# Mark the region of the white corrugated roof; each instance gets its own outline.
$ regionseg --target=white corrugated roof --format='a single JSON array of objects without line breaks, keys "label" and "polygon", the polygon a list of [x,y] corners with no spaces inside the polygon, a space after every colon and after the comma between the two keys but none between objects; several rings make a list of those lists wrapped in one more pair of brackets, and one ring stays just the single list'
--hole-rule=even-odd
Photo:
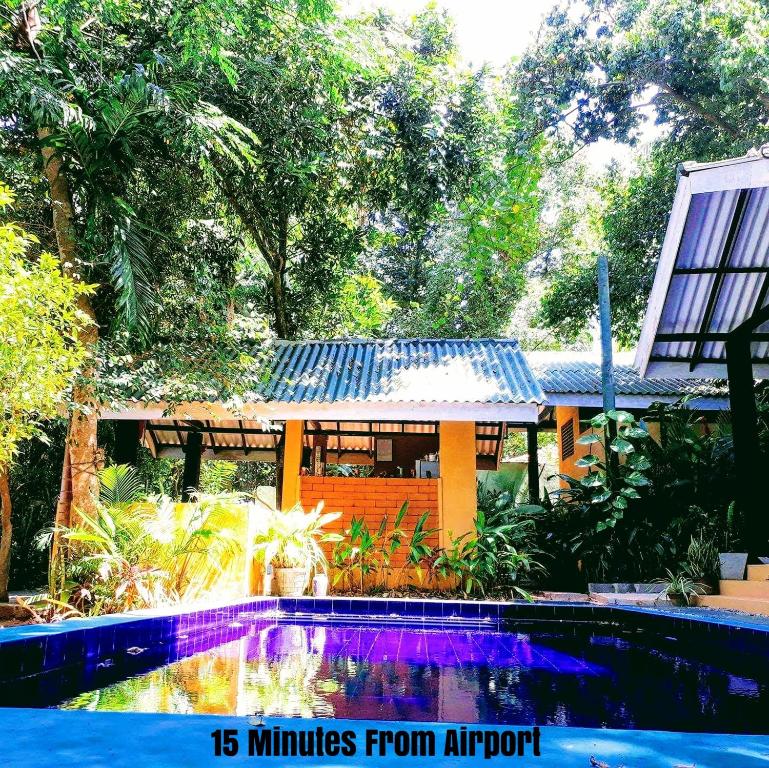
[{"label": "white corrugated roof", "polygon": [[[636,362],[641,374],[654,378],[726,378],[724,336],[769,303],[769,146],[743,157],[712,163],[683,164],[638,348]],[[769,323],[756,329],[752,350],[757,378],[769,378]]]}]

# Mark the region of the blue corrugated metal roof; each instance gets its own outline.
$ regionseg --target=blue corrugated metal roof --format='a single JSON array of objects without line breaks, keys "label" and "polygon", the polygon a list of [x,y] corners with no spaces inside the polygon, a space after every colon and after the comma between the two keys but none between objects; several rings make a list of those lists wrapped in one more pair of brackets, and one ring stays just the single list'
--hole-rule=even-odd
[{"label": "blue corrugated metal roof", "polygon": [[543,400],[543,393],[516,341],[507,339],[399,339],[393,340],[309,341],[276,341],[267,382],[261,394],[268,401],[301,403],[354,402],[512,403],[537,403]]},{"label": "blue corrugated metal roof", "polygon": [[[599,359],[556,352],[529,352],[527,358],[533,371],[546,395],[553,393],[586,394],[598,394],[602,393],[601,365]],[[728,393],[725,386],[720,386],[711,380],[666,378],[662,379],[646,379],[641,377],[637,368],[625,361],[626,355],[616,355],[614,370],[616,394],[628,396],[647,396],[682,397],[686,395],[698,395],[704,397],[726,397]]]}]

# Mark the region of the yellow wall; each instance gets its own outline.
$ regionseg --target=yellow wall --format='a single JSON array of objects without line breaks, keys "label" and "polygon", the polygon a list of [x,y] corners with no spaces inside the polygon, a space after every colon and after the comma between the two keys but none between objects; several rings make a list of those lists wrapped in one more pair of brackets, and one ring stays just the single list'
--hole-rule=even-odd
[{"label": "yellow wall", "polygon": [[441,509],[441,545],[446,546],[450,545],[449,531],[454,537],[474,529],[474,521],[477,509],[475,422],[440,422],[439,443],[441,489],[440,503]]},{"label": "yellow wall", "polygon": [[303,436],[304,422],[300,420],[285,421],[284,444],[284,459],[282,493],[282,510],[288,510],[300,502],[301,497],[300,482],[300,475],[303,445]]},{"label": "yellow wall", "polygon": [[[559,473],[568,475],[577,478],[583,477],[587,472],[586,468],[575,466],[575,462],[592,451],[603,459],[603,450],[600,444],[587,445],[579,444],[577,439],[596,431],[590,428],[581,433],[582,426],[579,419],[579,408],[571,406],[556,406],[556,418],[559,466]],[[568,458],[563,458],[562,429],[571,419],[573,424],[574,436],[574,453]],[[567,483],[561,479],[560,483],[561,487],[567,487]],[[600,435],[600,429],[595,433]]]}]

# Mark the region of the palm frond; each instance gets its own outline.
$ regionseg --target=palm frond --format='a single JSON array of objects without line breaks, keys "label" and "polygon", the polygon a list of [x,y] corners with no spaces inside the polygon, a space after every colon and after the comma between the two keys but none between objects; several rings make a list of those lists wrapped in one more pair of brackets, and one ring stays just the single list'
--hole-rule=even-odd
[{"label": "palm frond", "polygon": [[136,469],[129,465],[113,465],[107,467],[100,472],[100,491],[99,498],[102,503],[109,506],[138,502],[144,495],[145,491],[144,486]]},{"label": "palm frond", "polygon": [[[215,154],[227,159],[239,169],[256,164],[252,148],[259,143],[257,136],[248,128],[240,122],[224,114],[220,109],[206,102],[198,102],[186,115],[191,126],[195,131],[200,150],[205,155]],[[185,142],[190,142],[189,133],[185,138]]]},{"label": "palm frond", "polygon": [[107,255],[113,286],[117,295],[116,305],[118,322],[130,329],[136,329],[145,337],[148,333],[153,311],[158,303],[153,283],[154,268],[147,249],[147,238],[149,231],[136,217],[132,209],[123,201],[118,198],[115,202],[118,215],[113,218],[113,233],[112,244]]}]

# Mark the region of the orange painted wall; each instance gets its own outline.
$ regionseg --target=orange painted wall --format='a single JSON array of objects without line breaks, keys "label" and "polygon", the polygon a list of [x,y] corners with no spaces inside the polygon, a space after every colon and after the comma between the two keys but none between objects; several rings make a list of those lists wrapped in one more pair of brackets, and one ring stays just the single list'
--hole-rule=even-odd
[{"label": "orange painted wall", "polygon": [[[577,478],[583,477],[588,472],[585,468],[574,466],[577,460],[591,452],[591,447],[596,455],[603,456],[603,449],[598,445],[585,445],[578,443],[578,439],[593,432],[592,427],[581,431],[584,426],[580,424],[579,413],[579,408],[570,406],[556,406],[556,413],[557,435],[559,464],[559,473],[568,475]],[[574,432],[574,453],[569,457],[563,458],[562,429],[571,420]],[[560,487],[568,487],[562,479]]]},{"label": "orange painted wall", "polygon": [[[342,513],[339,519],[325,529],[329,532],[343,533],[350,525],[353,516],[365,519],[370,529],[378,529],[383,515],[387,515],[391,524],[404,501],[409,500],[409,508],[402,524],[408,536],[419,518],[425,512],[429,512],[427,528],[439,528],[439,479],[362,478],[302,476],[300,480],[302,505],[307,512],[322,500],[325,504],[324,511]],[[405,562],[406,548],[402,546],[393,559],[393,567],[400,567]],[[434,534],[426,542],[433,546],[438,546],[438,535]],[[330,545],[326,554],[330,554]]]}]

